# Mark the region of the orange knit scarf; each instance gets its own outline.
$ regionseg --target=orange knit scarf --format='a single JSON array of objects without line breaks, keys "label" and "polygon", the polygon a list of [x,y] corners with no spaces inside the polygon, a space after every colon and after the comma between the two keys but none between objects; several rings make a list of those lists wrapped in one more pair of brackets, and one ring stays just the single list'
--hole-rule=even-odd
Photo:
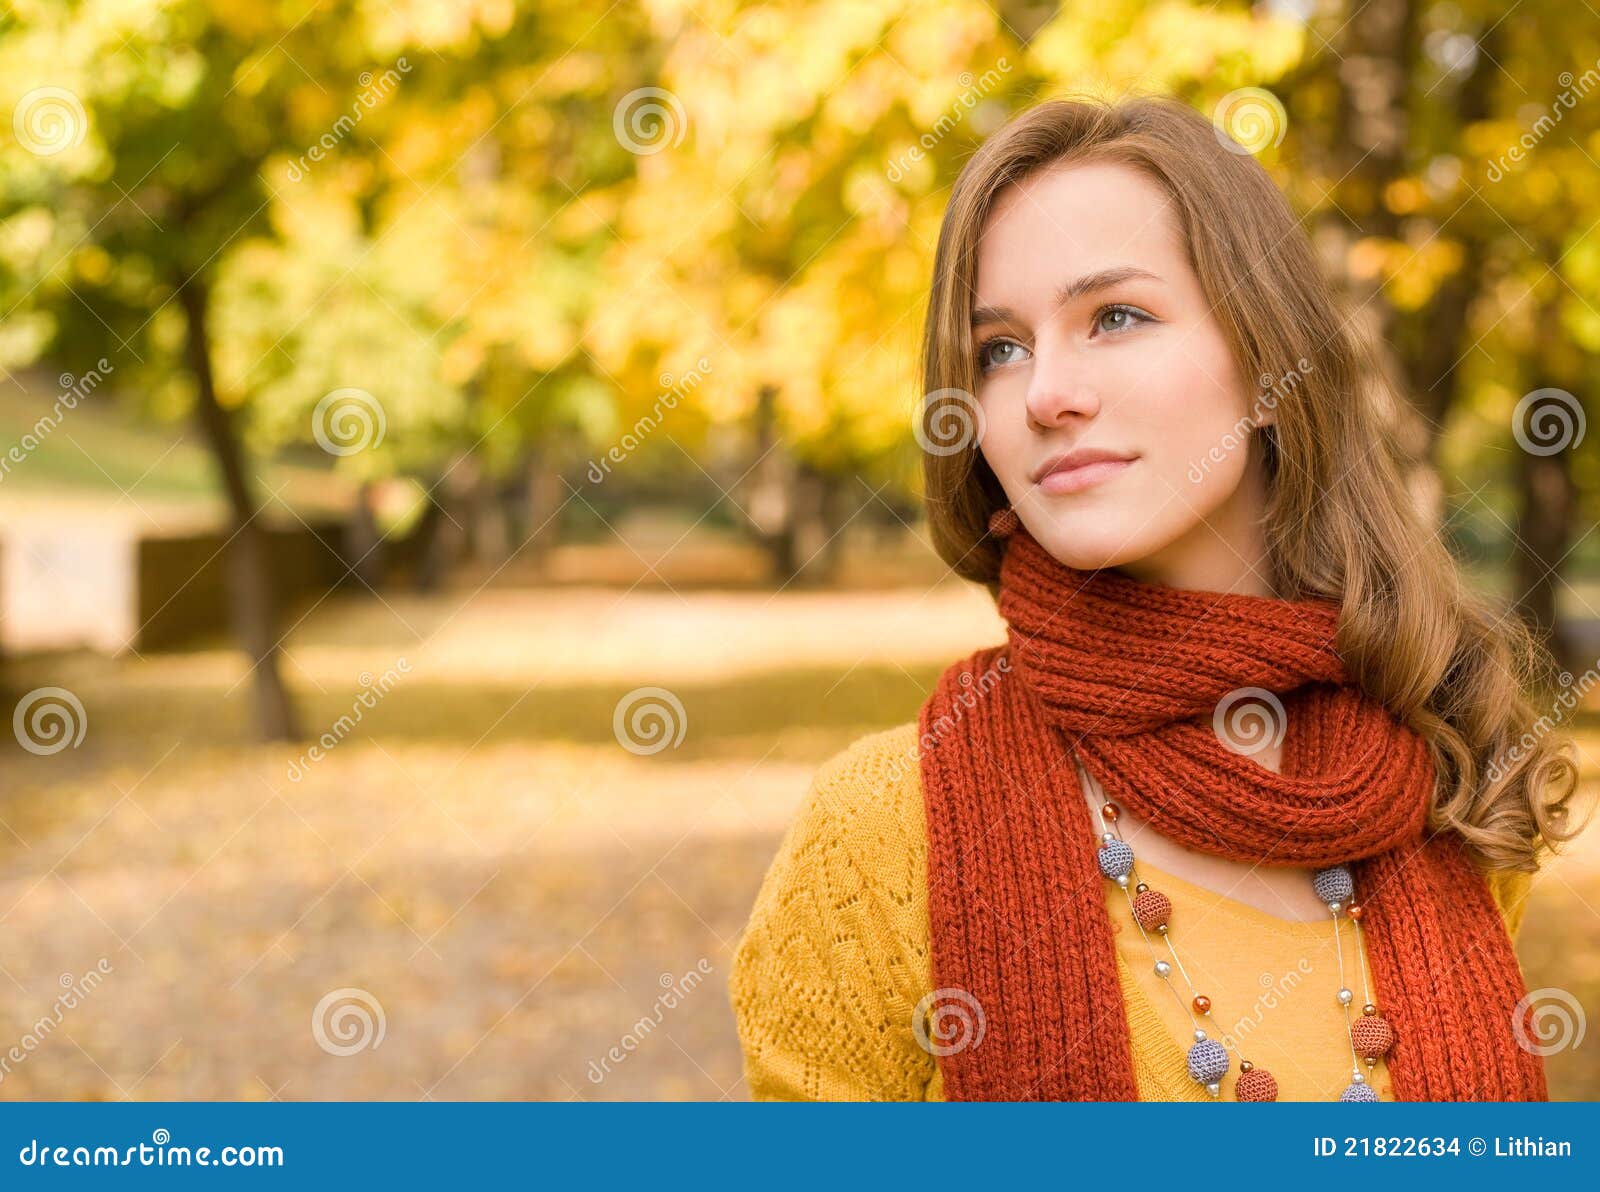
[{"label": "orange knit scarf", "polygon": [[[1397,1035],[1386,1060],[1396,1100],[1546,1100],[1542,1059],[1517,1045],[1512,1023],[1526,989],[1500,912],[1457,835],[1425,829],[1435,772],[1428,744],[1352,683],[1334,647],[1338,605],[1178,589],[1065,567],[1020,527],[1007,542],[998,606],[1008,625],[1008,645],[982,649],[947,669],[918,716],[929,849],[929,907],[934,985],[975,998],[985,1025],[977,1044],[939,1056],[947,1097],[953,1100],[1136,1100],[1131,1044],[1096,852],[1100,841],[1071,759],[1074,752],[1107,794],[1160,834],[1196,850],[1242,861],[1313,867],[1351,864],[1379,1007]],[[1224,743],[1215,719],[1244,688],[1274,693],[1286,715],[1279,773]]]}]

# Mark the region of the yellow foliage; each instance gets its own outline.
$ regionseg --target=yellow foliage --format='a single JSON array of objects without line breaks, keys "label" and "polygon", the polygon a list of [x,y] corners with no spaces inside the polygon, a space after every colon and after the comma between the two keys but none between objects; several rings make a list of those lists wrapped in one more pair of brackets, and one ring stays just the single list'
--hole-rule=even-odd
[{"label": "yellow foliage", "polygon": [[1378,237],[1366,237],[1358,240],[1350,246],[1345,263],[1346,270],[1351,277],[1360,280],[1373,280],[1381,275],[1388,253],[1388,242]]},{"label": "yellow foliage", "polygon": [[83,247],[75,254],[73,263],[76,272],[80,278],[93,285],[102,284],[108,280],[112,272],[114,263],[110,255],[98,245],[90,244]]},{"label": "yellow foliage", "polygon": [[1410,176],[1391,182],[1384,191],[1384,203],[1390,211],[1402,215],[1411,214],[1424,208],[1429,203],[1429,196],[1420,181]]}]

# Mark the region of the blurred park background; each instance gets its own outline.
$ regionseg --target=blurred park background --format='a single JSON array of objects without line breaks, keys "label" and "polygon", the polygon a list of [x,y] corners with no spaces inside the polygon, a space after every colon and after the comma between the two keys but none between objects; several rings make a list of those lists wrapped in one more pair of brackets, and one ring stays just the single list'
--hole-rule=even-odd
[{"label": "blurred park background", "polygon": [[[0,27],[0,695],[13,730],[0,739],[0,1050],[29,1041],[0,1074],[0,1098],[625,1098],[746,1096],[724,990],[732,948],[778,838],[818,763],[864,733],[910,720],[943,664],[1001,633],[987,594],[950,577],[926,545],[919,516],[917,335],[941,211],[960,164],[1010,114],[1052,94],[1174,93],[1206,114],[1275,176],[1411,402],[1396,420],[1422,501],[1475,579],[1543,634],[1585,700],[1551,716],[1579,738],[1589,795],[1600,754],[1594,683],[1600,650],[1600,453],[1584,426],[1600,404],[1600,13],[1586,0],[1159,2],[600,0],[11,0]],[[1554,989],[1580,1018],[1600,997],[1600,845],[1589,839],[1539,874],[1519,948],[1531,987]],[[1549,1056],[1553,1096],[1600,1098],[1594,1042]]]}]

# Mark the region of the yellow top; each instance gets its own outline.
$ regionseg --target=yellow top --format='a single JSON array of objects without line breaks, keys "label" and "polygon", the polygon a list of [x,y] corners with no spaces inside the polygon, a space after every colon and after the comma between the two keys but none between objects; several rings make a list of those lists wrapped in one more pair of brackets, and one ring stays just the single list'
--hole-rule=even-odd
[{"label": "yellow top", "polygon": [[[912,1030],[913,1010],[931,989],[925,823],[915,722],[860,738],[821,766],[763,882],[733,962],[730,990],[750,1093],[756,1099],[857,1100],[942,1100],[942,1081],[935,1056],[919,1044]],[[1349,1082],[1352,1064],[1344,1016],[1335,999],[1341,975],[1331,920],[1295,922],[1273,916],[1140,862],[1140,877],[1168,894],[1174,904],[1178,955],[1198,989],[1211,998],[1213,1025],[1230,1034],[1243,1055],[1275,1075],[1282,1100],[1333,1100]],[[1213,1100],[1187,1073],[1186,1056],[1194,1028],[1187,1012],[1188,987],[1174,966],[1170,985],[1154,973],[1154,956],[1134,923],[1124,892],[1108,880],[1106,887],[1140,1100]],[[1488,874],[1490,888],[1513,937],[1520,924],[1531,874],[1496,870]],[[1340,921],[1345,970],[1357,1014],[1366,992],[1349,922]],[[1390,1097],[1386,1067],[1380,1062],[1367,1076],[1382,1098]],[[1221,1094],[1232,1100],[1238,1050]]]}]

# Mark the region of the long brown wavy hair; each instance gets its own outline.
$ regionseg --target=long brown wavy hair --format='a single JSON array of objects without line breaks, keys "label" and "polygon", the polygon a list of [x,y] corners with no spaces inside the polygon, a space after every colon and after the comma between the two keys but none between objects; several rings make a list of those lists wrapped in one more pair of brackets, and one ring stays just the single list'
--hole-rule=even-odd
[{"label": "long brown wavy hair", "polygon": [[[943,218],[924,333],[924,394],[976,394],[980,377],[970,324],[980,232],[1001,191],[1046,167],[1093,160],[1126,163],[1161,184],[1178,212],[1191,263],[1244,377],[1270,378],[1294,369],[1295,383],[1275,392],[1276,423],[1259,429],[1268,483],[1266,533],[1274,590],[1285,598],[1328,597],[1342,604],[1337,646],[1355,682],[1431,743],[1438,776],[1429,826],[1457,830],[1485,868],[1536,870],[1543,850],[1576,834],[1567,806],[1579,782],[1571,741],[1533,707],[1532,693],[1549,682],[1552,661],[1527,626],[1469,588],[1442,537],[1408,493],[1396,441],[1404,405],[1369,336],[1353,327],[1283,195],[1254,157],[1226,148],[1210,121],[1177,99],[1140,97],[1115,102],[1057,99],[1027,109],[990,137],[961,170]],[[988,516],[1008,499],[973,441],[960,451],[924,450],[925,498],[932,542],[955,572],[997,592],[1001,543],[987,533]],[[949,415],[925,402],[926,419]]]}]

